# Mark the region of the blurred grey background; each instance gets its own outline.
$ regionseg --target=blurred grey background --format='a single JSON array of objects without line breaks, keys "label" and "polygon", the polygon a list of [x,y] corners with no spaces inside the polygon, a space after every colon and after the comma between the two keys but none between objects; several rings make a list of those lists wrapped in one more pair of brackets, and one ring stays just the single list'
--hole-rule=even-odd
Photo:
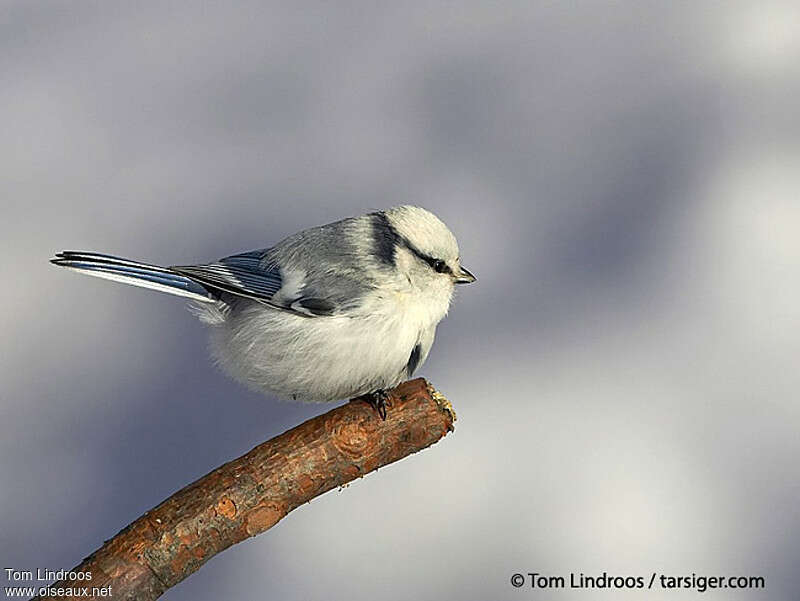
[{"label": "blurred grey background", "polygon": [[[217,372],[207,357],[205,332],[176,298],[69,274],[46,263],[51,253],[66,248],[102,251],[165,264],[197,262],[267,245],[301,228],[400,203],[420,204],[438,213],[458,236],[466,264],[480,281],[460,291],[422,373],[452,400],[459,414],[456,432],[436,446],[298,509],[268,533],[227,550],[165,596],[168,600],[261,599],[617,599],[616,591],[534,592],[509,585],[512,572],[762,575],[766,591],[705,593],[707,599],[796,599],[800,529],[800,368],[800,7],[796,2],[352,3],[24,2],[0,5],[0,185],[3,293],[0,297],[0,563],[4,569],[69,568],[125,525],[195,478],[328,407],[286,403],[252,394]],[[697,593],[653,591],[646,598],[688,598]]]}]

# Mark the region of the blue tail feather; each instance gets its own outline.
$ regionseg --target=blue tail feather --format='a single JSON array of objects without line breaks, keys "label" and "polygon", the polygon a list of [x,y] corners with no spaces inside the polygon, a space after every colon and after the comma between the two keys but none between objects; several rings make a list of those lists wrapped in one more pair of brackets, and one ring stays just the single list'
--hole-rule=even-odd
[{"label": "blue tail feather", "polygon": [[206,287],[191,278],[174,272],[167,268],[103,254],[77,251],[63,251],[50,260],[53,264],[78,271],[85,274],[161,291],[205,302],[215,302],[216,298]]}]

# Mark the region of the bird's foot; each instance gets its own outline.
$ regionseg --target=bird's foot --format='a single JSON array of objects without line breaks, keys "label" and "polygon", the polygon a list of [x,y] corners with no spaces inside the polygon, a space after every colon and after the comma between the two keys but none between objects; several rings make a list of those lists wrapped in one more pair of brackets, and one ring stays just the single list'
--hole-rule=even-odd
[{"label": "bird's foot", "polygon": [[389,393],[384,389],[380,389],[363,396],[364,400],[372,406],[381,418],[381,419],[385,421],[387,416],[387,407],[386,402],[390,397]]}]

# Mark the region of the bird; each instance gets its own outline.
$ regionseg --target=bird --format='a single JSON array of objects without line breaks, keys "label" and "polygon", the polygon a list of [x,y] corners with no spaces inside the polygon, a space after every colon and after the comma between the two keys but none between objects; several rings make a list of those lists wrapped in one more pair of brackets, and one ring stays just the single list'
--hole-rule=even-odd
[{"label": "bird", "polygon": [[372,405],[385,421],[387,391],[411,376],[424,364],[433,345],[436,329],[449,310],[456,285],[476,282],[476,277],[462,265],[456,237],[435,214],[419,206],[403,205],[343,219],[297,232],[270,247],[228,256],[210,263],[164,267],[95,252],[65,251],[55,254],[51,263],[77,272],[189,298],[191,311],[210,328],[211,352],[214,361],[235,380],[256,391],[286,399],[325,402],[361,397]]}]

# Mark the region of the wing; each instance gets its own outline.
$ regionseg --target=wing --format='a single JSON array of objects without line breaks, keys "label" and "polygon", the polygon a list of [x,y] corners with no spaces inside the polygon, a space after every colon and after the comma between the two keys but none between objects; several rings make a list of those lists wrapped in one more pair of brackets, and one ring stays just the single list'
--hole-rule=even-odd
[{"label": "wing", "polygon": [[272,297],[282,286],[282,278],[278,269],[263,268],[260,263],[265,251],[259,250],[223,258],[216,262],[202,265],[170,266],[171,271],[187,276],[203,284],[222,291],[264,302],[270,302]]},{"label": "wing", "polygon": [[223,258],[216,262],[202,265],[176,266],[169,267],[171,271],[188,277],[208,287],[233,295],[246,298],[280,309],[304,316],[312,317],[331,315],[335,312],[336,304],[315,294],[309,295],[303,293],[305,287],[301,273],[298,277],[285,277],[280,268],[266,260],[268,250],[256,250]]}]

